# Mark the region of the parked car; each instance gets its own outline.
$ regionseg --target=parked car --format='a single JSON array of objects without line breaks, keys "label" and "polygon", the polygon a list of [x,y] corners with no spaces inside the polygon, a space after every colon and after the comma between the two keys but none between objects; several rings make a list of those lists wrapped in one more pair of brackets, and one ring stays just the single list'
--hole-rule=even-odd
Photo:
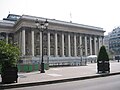
[{"label": "parked car", "polygon": [[93,62],[96,63],[97,59],[97,55],[89,55],[91,56],[87,56],[87,61],[93,63]]}]

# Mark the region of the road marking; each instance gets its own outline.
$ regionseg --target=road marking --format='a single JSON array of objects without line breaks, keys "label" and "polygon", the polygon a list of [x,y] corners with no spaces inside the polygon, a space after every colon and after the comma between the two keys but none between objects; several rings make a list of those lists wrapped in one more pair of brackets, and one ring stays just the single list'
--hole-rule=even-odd
[{"label": "road marking", "polygon": [[54,68],[51,70],[61,70],[58,68]]},{"label": "road marking", "polygon": [[59,77],[63,75],[58,74],[46,74],[48,75],[56,77]]}]

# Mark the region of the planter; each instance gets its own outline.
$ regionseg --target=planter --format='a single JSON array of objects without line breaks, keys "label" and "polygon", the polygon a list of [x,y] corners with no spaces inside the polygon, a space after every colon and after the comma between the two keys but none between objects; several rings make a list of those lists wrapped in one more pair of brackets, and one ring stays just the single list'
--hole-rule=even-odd
[{"label": "planter", "polygon": [[1,68],[2,68],[0,64],[0,75],[1,73]]},{"label": "planter", "polygon": [[98,61],[97,63],[98,73],[104,73],[108,72],[109,74],[110,70],[110,66],[109,61]]},{"label": "planter", "polygon": [[14,45],[8,44],[3,40],[4,41],[0,40],[0,65],[2,66],[1,73],[2,83],[11,83],[16,81],[17,83],[18,73],[17,75],[18,71],[18,70],[16,66],[19,59],[20,51],[17,45],[13,44]]},{"label": "planter", "polygon": [[8,67],[6,68],[2,68],[1,79],[2,77],[2,83],[12,83],[16,82],[17,83],[18,74],[18,70],[17,67]]}]

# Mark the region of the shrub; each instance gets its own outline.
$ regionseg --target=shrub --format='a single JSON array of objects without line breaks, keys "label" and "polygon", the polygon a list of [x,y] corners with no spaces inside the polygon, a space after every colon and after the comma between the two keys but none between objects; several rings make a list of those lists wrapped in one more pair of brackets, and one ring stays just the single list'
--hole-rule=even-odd
[{"label": "shrub", "polygon": [[0,41],[0,64],[2,65],[2,69],[4,67],[9,67],[7,66],[13,67],[11,66],[16,66],[17,62],[19,59],[20,52],[19,48],[10,44],[6,44],[6,42],[2,41]]},{"label": "shrub", "polygon": [[100,49],[98,56],[97,61],[109,61],[109,57],[107,52],[105,48],[105,46],[102,46]]}]

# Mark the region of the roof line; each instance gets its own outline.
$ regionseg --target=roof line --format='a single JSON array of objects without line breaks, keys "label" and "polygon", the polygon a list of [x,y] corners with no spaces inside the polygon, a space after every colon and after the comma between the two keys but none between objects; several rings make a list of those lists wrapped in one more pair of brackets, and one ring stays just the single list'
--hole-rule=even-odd
[{"label": "roof line", "polygon": [[96,30],[100,30],[103,31],[103,28],[99,27],[98,27],[87,25],[75,23],[64,21],[53,19],[46,18],[40,17],[27,15],[22,15],[21,19],[22,18],[25,19],[34,20],[38,19],[42,21],[44,21],[46,19],[50,22],[53,23],[63,24],[68,25],[79,27],[84,28],[92,29]]}]

